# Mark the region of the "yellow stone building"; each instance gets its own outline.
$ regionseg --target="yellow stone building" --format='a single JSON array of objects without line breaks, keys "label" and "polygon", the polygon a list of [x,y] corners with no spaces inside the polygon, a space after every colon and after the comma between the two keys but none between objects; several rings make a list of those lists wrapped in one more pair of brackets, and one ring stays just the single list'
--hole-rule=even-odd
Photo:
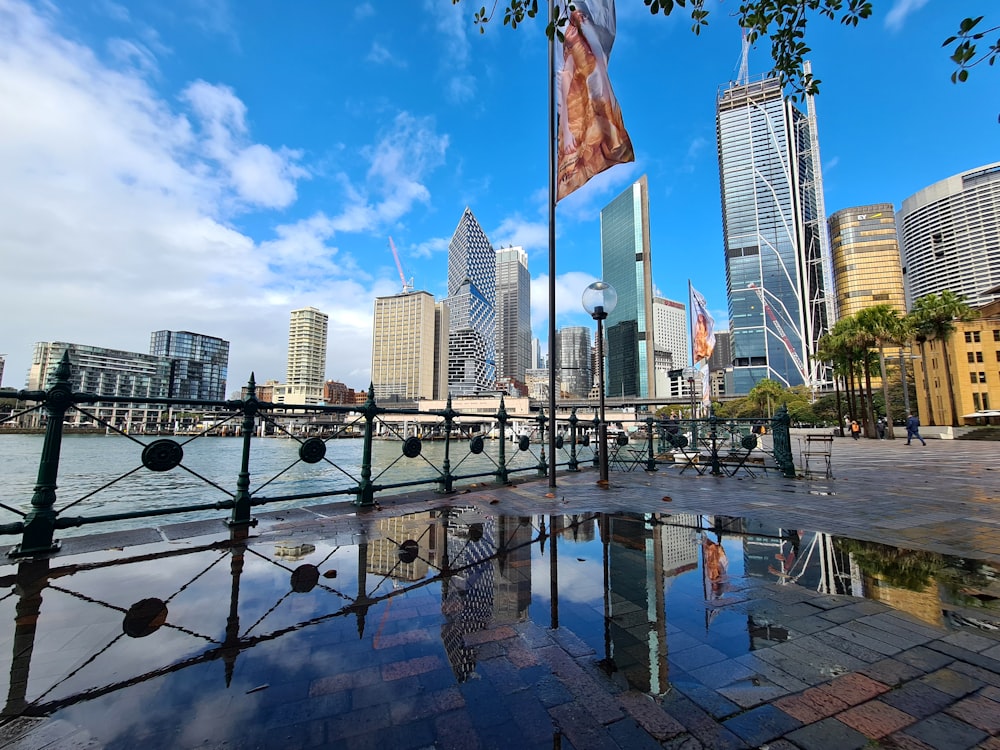
[{"label": "yellow stone building", "polygon": [[[918,415],[923,426],[953,424],[944,357],[946,348],[953,386],[958,425],[1000,421],[1000,299],[978,309],[979,317],[969,322],[956,322],[954,332],[947,341],[929,340],[922,345],[915,345],[915,371]],[[995,411],[996,416],[971,417],[966,415]]]}]

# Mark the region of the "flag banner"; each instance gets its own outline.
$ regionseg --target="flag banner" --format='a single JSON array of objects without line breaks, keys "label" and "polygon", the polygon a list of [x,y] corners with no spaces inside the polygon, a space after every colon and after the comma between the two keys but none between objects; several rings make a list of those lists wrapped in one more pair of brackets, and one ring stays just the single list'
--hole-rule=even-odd
[{"label": "flag banner", "polygon": [[706,360],[700,367],[701,378],[702,382],[702,405],[707,408],[711,406],[711,384],[709,367]]},{"label": "flag banner", "polygon": [[585,184],[590,178],[616,164],[634,161],[633,147],[624,125],[620,107],[612,90],[607,70],[608,62],[616,31],[614,0],[574,0],[574,7],[563,30],[562,56],[557,55],[558,161],[556,200],[562,199]]},{"label": "flag banner", "polygon": [[693,362],[706,361],[710,358],[715,346],[714,320],[708,311],[704,297],[691,286],[689,281],[690,306],[689,315],[690,319]]}]

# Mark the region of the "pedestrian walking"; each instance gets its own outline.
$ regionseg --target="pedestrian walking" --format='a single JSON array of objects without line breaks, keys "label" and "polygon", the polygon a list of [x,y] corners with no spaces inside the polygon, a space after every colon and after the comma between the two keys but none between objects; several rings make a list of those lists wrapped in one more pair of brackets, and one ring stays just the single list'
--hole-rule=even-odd
[{"label": "pedestrian walking", "polygon": [[858,440],[860,436],[861,429],[860,425],[857,420],[852,420],[850,426],[850,431],[851,435],[854,440]]},{"label": "pedestrian walking", "polygon": [[910,445],[913,438],[919,439],[922,445],[926,446],[926,442],[919,433],[919,429],[920,423],[918,417],[917,417],[911,413],[908,415],[906,423],[907,435],[906,445]]},{"label": "pedestrian walking", "polygon": [[884,440],[886,431],[886,419],[883,417],[879,417],[876,426],[878,438],[880,440]]}]

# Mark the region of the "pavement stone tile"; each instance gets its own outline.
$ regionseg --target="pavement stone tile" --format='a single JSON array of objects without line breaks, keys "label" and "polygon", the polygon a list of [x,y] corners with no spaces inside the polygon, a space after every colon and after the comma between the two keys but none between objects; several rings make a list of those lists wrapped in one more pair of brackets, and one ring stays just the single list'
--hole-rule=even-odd
[{"label": "pavement stone tile", "polygon": [[622,718],[622,713],[617,701],[608,693],[604,684],[597,682],[559,646],[552,646],[540,650],[542,657],[552,667],[553,672],[576,699],[588,707],[588,712],[603,724]]},{"label": "pavement stone tile", "polygon": [[659,741],[669,739],[683,733],[685,729],[681,723],[669,715],[658,702],[648,695],[632,690],[618,696],[618,700],[628,716],[637,722],[652,737]]},{"label": "pavement stone tile", "polygon": [[802,722],[781,710],[771,705],[764,705],[724,721],[722,725],[745,741],[750,747],[758,747],[774,739],[781,737],[802,726]]},{"label": "pavement stone tile", "polygon": [[433,671],[441,668],[444,664],[440,657],[433,655],[429,655],[400,662],[384,664],[381,669],[382,679],[389,681]]},{"label": "pavement stone tile", "polygon": [[979,744],[978,750],[1000,750],[1000,737],[995,736],[988,738]]},{"label": "pavement stone tile", "polygon": [[591,713],[583,703],[573,702],[550,708],[549,712],[552,717],[558,731],[569,739],[575,747],[588,750],[620,750],[619,746],[608,732],[603,724],[595,720]]},{"label": "pavement stone tile", "polygon": [[911,665],[925,673],[950,665],[955,659],[951,656],[925,646],[917,646],[894,655],[897,660]]},{"label": "pavement stone tile", "polygon": [[924,624],[909,615],[896,610],[889,610],[882,613],[873,615],[863,618],[862,622],[883,628],[890,632],[898,633],[902,631],[911,633],[913,637],[927,641],[939,639],[942,634],[940,630]]},{"label": "pavement stone tile", "polygon": [[982,682],[996,687],[1000,687],[1000,672],[993,672],[978,666],[959,661],[951,663],[950,668],[957,672],[970,676]]},{"label": "pavement stone tile", "polygon": [[727,659],[711,663],[705,666],[685,669],[688,673],[699,682],[711,688],[717,689],[734,683],[754,677],[754,671],[733,659]]},{"label": "pavement stone tile", "polygon": [[822,685],[817,689],[835,697],[850,706],[857,705],[888,691],[890,688],[886,685],[858,673],[851,673],[836,678],[826,685]]},{"label": "pavement stone tile", "polygon": [[678,652],[669,654],[670,663],[690,673],[695,669],[708,665],[727,661],[727,656],[719,650],[705,644],[700,645]]},{"label": "pavement stone tile", "polygon": [[894,687],[911,680],[922,675],[924,671],[912,665],[893,658],[886,658],[861,669],[857,672],[889,686]]},{"label": "pavement stone tile", "polygon": [[607,733],[618,746],[630,750],[661,750],[661,744],[645,732],[643,727],[630,717],[626,717],[607,726]]},{"label": "pavement stone tile", "polygon": [[506,697],[513,723],[519,727],[526,738],[531,742],[537,741],[548,742],[551,748],[552,735],[555,729],[552,719],[546,707],[533,691],[525,690],[519,693]]},{"label": "pavement stone tile", "polygon": [[480,742],[479,733],[469,717],[467,710],[461,709],[440,715],[434,720],[435,736],[435,747],[444,750],[481,750],[482,746]]},{"label": "pavement stone tile", "polygon": [[740,707],[714,690],[691,678],[677,680],[671,680],[671,685],[703,710],[717,719],[725,718],[741,711]]},{"label": "pavement stone tile", "polygon": [[957,750],[974,747],[989,736],[987,733],[951,716],[941,713],[927,718],[903,730],[902,734],[908,735],[921,741],[933,748],[947,748]]},{"label": "pavement stone tile", "polygon": [[921,677],[920,682],[955,697],[959,698],[972,693],[983,687],[984,683],[972,677],[952,669],[944,668]]},{"label": "pavement stone tile", "polygon": [[866,746],[869,740],[865,735],[846,725],[834,718],[828,718],[819,722],[813,723],[789,733],[786,738],[803,750],[857,750]]},{"label": "pavement stone tile", "polygon": [[805,724],[811,723],[834,715],[848,708],[848,704],[827,692],[815,688],[811,688],[800,694],[780,698],[774,701],[774,705]]},{"label": "pavement stone tile", "polygon": [[850,639],[843,638],[832,631],[815,633],[812,637],[829,648],[845,653],[863,662],[870,664],[881,660],[886,654],[868,647]]},{"label": "pavement stone tile", "polygon": [[872,739],[879,739],[910,725],[917,721],[914,717],[879,700],[872,700],[849,709],[836,715],[838,720]]},{"label": "pavement stone tile", "polygon": [[939,640],[932,643],[928,644],[929,647],[948,655],[952,656],[957,660],[970,664],[982,667],[992,672],[1000,674],[1000,660],[993,659],[985,655],[959,647],[942,640]]},{"label": "pavement stone tile", "polygon": [[901,731],[893,734],[880,741],[881,745],[892,750],[941,750],[932,747],[912,736],[908,735]]},{"label": "pavement stone tile", "polygon": [[971,651],[980,652],[984,652],[992,648],[1000,649],[1000,642],[996,639],[964,631],[947,634],[941,640]]},{"label": "pavement stone tile", "polygon": [[963,699],[954,704],[946,709],[946,713],[992,735],[1000,734],[1000,702],[989,698],[980,693]]},{"label": "pavement stone tile", "polygon": [[428,693],[420,692],[402,695],[394,694],[389,707],[390,714],[394,723],[401,724],[455,710],[465,706],[465,699],[455,686],[447,689]]},{"label": "pavement stone tile", "polygon": [[926,685],[914,681],[906,684],[899,688],[886,693],[882,698],[885,702],[919,719],[938,713],[954,702],[953,697]]},{"label": "pavement stone tile", "polygon": [[704,750],[704,746],[694,737],[689,734],[685,734],[661,743],[661,747],[665,750]]}]

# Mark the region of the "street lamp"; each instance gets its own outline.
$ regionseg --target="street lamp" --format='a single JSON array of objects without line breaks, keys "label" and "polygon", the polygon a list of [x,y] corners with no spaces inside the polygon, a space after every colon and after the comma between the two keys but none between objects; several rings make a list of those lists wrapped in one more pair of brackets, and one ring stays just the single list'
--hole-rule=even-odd
[{"label": "street lamp", "polygon": [[599,416],[598,439],[600,482],[606,484],[608,480],[608,452],[605,413],[604,355],[603,350],[603,322],[614,309],[619,295],[611,285],[601,280],[589,285],[583,292],[582,303],[585,310],[597,323],[597,335],[599,403]]},{"label": "street lamp", "polygon": [[695,399],[695,392],[694,388],[695,378],[699,376],[699,370],[692,366],[688,366],[683,369],[682,374],[684,378],[688,383],[689,387],[689,392],[691,404],[691,419],[694,420],[696,416],[695,412],[696,408]]}]

